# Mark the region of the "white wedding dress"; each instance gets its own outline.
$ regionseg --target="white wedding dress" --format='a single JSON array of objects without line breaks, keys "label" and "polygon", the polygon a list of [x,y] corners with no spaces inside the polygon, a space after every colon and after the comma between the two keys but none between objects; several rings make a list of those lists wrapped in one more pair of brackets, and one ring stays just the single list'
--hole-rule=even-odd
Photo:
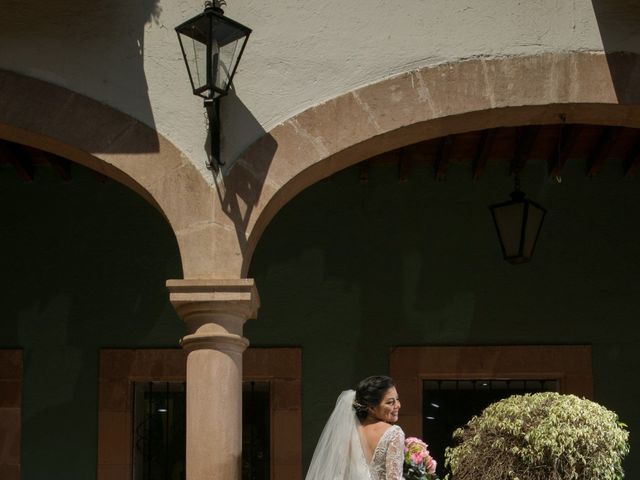
[{"label": "white wedding dress", "polygon": [[404,455],[404,433],[399,426],[391,426],[381,437],[376,447],[368,467],[370,474],[372,480],[402,480],[402,470]]},{"label": "white wedding dress", "polygon": [[367,463],[358,431],[359,422],[352,407],[356,391],[351,390],[342,392],[337,401],[336,405],[320,437],[305,480],[402,480],[402,469],[404,450],[404,434],[401,428],[397,426],[392,426],[382,435],[371,457],[371,461]]}]

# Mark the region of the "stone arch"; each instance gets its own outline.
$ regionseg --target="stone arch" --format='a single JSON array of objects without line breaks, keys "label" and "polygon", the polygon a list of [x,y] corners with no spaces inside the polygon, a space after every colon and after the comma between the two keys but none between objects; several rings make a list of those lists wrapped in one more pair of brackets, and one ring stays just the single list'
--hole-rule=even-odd
[{"label": "stone arch", "polygon": [[95,170],[131,188],[157,208],[168,221],[177,237],[185,277],[205,276],[211,270],[210,265],[202,263],[203,254],[192,247],[197,244],[200,249],[207,245],[207,240],[201,241],[203,228],[193,230],[194,223],[202,223],[212,218],[213,204],[212,189],[188,159],[168,140],[152,128],[129,116],[97,101],[44,81],[5,71],[0,71],[0,138],[48,151]]},{"label": "stone arch", "polygon": [[233,242],[239,250],[228,256],[222,269],[226,274],[246,276],[254,249],[266,227],[280,208],[306,187],[340,170],[372,156],[418,142],[456,133],[506,126],[559,123],[562,114],[568,123],[601,124],[640,127],[640,93],[634,91],[640,63],[636,54],[607,55],[601,52],[564,52],[525,56],[472,59],[432,66],[409,72],[352,91],[298,114],[276,127],[250,147],[224,178],[224,194],[221,199],[224,213],[234,221],[235,231],[221,231],[216,243]]},{"label": "stone arch", "polygon": [[245,277],[258,239],[278,210],[304,188],[346,167],[383,152],[449,134],[503,126],[557,123],[562,113],[570,123],[589,123],[640,127],[640,92],[633,88],[640,79],[640,62],[637,54],[607,54],[600,52],[565,52],[523,56],[472,59],[426,67],[407,72],[355,90],[308,109],[275,127],[252,145],[227,173],[218,177],[212,188],[196,168],[172,143],[150,127],[99,102],[57,86],[10,72],[0,71],[0,138],[50,151],[98,171],[134,189],[163,213],[177,237],[185,279],[229,279]]}]

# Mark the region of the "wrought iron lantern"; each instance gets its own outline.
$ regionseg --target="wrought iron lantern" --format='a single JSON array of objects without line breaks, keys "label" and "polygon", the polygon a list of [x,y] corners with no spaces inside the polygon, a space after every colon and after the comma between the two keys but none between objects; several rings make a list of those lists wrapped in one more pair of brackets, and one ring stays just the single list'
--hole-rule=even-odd
[{"label": "wrought iron lantern", "polygon": [[512,200],[492,205],[489,207],[491,211],[502,250],[504,258],[509,263],[516,264],[528,262],[532,258],[544,218],[546,214],[546,210],[534,201],[527,199],[525,193],[520,190],[519,179],[516,175],[514,192],[510,194]]},{"label": "wrought iron lantern", "polygon": [[252,29],[224,16],[224,11],[220,8],[221,0],[215,2],[207,1],[203,12],[176,27],[178,37],[194,95],[202,97],[208,113],[212,155],[220,166],[224,163],[220,160],[219,98],[227,94]]}]

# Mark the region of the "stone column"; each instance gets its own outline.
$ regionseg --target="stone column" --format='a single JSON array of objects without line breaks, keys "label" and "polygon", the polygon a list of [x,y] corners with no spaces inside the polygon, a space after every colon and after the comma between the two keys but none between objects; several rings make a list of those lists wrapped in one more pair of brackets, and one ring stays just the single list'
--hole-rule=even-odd
[{"label": "stone column", "polygon": [[248,319],[256,317],[259,299],[253,279],[223,279],[219,280],[167,280],[171,303],[187,326],[187,335],[181,340],[182,347],[188,352],[186,389],[187,409],[186,470],[187,480],[239,480],[241,475],[242,405],[242,355],[249,343],[242,335],[243,324]]}]

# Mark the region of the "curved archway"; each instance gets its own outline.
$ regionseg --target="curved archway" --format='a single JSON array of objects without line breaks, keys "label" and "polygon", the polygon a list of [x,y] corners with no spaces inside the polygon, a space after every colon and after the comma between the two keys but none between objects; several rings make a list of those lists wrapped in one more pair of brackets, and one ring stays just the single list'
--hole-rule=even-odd
[{"label": "curved archway", "polygon": [[[201,226],[214,218],[211,188],[193,165],[172,143],[152,128],[131,117],[97,101],[43,81],[6,71],[0,71],[0,138],[50,152],[93,169],[129,187],[158,209],[171,225],[179,244],[185,277],[208,276],[211,266],[199,252],[194,255],[194,245],[210,245],[207,235],[208,229]],[[201,225],[199,229],[193,229],[194,224]]]},{"label": "curved archway", "polygon": [[639,95],[632,90],[634,70],[640,62],[638,55],[622,54],[614,60],[603,53],[565,52],[528,56],[469,60],[427,67],[360,88],[305,111],[275,128],[251,147],[237,163],[225,179],[224,211],[234,222],[236,232],[222,232],[217,242],[229,242],[235,234],[240,252],[227,258],[222,270],[245,276],[255,247],[263,231],[279,209],[303,189],[341,169],[378,154],[418,142],[456,133],[506,126],[558,123],[562,114],[569,123],[601,124],[640,127]]},{"label": "curved archway", "polygon": [[[526,56],[466,60],[427,67],[365,86],[309,109],[279,125],[252,145],[213,189],[191,163],[170,141],[139,121],[87,97],[47,83],[10,72],[0,72],[0,138],[40,148],[93,168],[135,190],[161,211],[172,226],[179,244],[185,279],[240,278],[246,276],[252,253],[263,231],[280,208],[304,188],[337,171],[372,156],[411,144],[455,133],[504,126],[557,123],[562,113],[570,123],[590,123],[640,127],[640,94],[633,90],[639,58],[633,54],[607,55],[603,53],[566,52]],[[51,114],[41,115],[43,107]]]}]

